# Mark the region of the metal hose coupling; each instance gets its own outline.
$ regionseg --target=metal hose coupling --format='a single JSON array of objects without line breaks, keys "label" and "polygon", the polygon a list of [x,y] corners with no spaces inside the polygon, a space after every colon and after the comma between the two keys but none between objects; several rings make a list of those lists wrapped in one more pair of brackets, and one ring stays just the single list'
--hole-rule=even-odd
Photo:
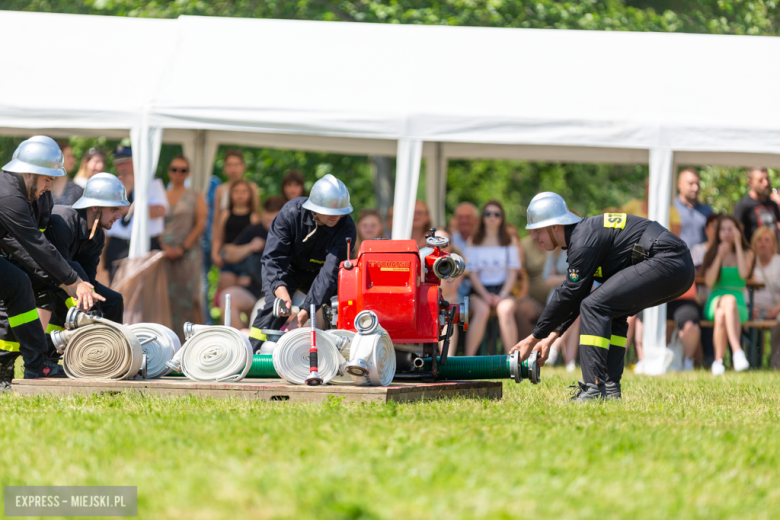
[{"label": "metal hose coupling", "polygon": [[339,361],[339,367],[337,375],[331,380],[330,384],[339,385],[354,385],[352,378],[346,371],[346,367],[350,354],[351,342],[357,334],[353,331],[337,329],[325,330],[325,334],[331,336],[339,353],[338,359]]},{"label": "metal hose coupling", "polygon": [[357,386],[388,386],[393,380],[396,370],[396,359],[394,346],[388,333],[381,327],[377,316],[374,312],[366,310],[358,314],[355,318],[355,326],[359,333],[352,340],[350,348],[350,357],[345,369]]},{"label": "metal hose coupling", "polygon": [[509,364],[510,376],[519,384],[524,378],[529,380],[533,384],[538,384],[540,381],[540,368],[537,364],[537,359],[538,353],[534,350],[528,358],[528,359],[520,363],[519,360],[519,351],[515,351],[510,355]]},{"label": "metal hose coupling", "polygon": [[83,312],[77,307],[73,307],[68,310],[66,316],[64,326],[65,330],[73,330],[79,327],[96,323],[103,317],[99,312]]},{"label": "metal hose coupling", "polygon": [[248,339],[235,328],[224,326],[209,326],[195,325],[190,328],[192,333],[170,361],[165,363],[166,367],[178,372],[182,372],[186,377],[195,381],[206,382],[235,382],[244,379],[247,375],[251,367],[253,359],[253,352],[251,344]]}]

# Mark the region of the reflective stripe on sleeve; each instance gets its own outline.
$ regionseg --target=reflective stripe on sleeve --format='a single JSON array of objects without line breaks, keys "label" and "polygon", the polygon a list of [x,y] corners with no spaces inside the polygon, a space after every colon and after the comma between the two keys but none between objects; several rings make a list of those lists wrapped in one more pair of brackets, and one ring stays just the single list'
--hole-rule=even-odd
[{"label": "reflective stripe on sleeve", "polygon": [[612,335],[610,339],[610,344],[619,347],[625,347],[627,342],[627,338],[618,336]]},{"label": "reflective stripe on sleeve", "polygon": [[49,334],[54,331],[63,331],[64,329],[63,327],[49,323],[45,331],[45,334]]},{"label": "reflective stripe on sleeve", "polygon": [[267,336],[260,331],[262,330],[257,328],[253,327],[252,327],[250,331],[250,338],[259,340],[260,341],[265,341],[267,340]]},{"label": "reflective stripe on sleeve", "polygon": [[72,298],[68,298],[65,303],[66,303],[67,308],[69,309],[76,306],[78,302],[77,301],[77,300],[71,297]]},{"label": "reflective stripe on sleeve", "polygon": [[16,342],[7,341],[0,339],[0,350],[10,351],[17,352],[20,350],[20,343]]}]

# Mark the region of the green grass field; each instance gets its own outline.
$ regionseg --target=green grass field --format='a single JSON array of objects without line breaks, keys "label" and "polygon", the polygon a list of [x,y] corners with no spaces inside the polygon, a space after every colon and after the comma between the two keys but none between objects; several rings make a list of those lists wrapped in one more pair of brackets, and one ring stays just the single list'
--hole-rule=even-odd
[{"label": "green grass field", "polygon": [[255,519],[556,518],[576,519],[683,518],[780,518],[780,374],[765,372],[730,374],[715,380],[707,371],[652,379],[629,376],[624,381],[624,402],[575,405],[565,402],[572,376],[559,370],[544,370],[542,385],[505,383],[502,401],[455,400],[401,405],[348,405],[336,400],[317,405],[186,398],[167,399],[117,396],[78,398],[23,398],[12,395],[0,396],[3,413],[0,458],[2,485],[138,485],[140,518],[171,519],[251,518]]}]

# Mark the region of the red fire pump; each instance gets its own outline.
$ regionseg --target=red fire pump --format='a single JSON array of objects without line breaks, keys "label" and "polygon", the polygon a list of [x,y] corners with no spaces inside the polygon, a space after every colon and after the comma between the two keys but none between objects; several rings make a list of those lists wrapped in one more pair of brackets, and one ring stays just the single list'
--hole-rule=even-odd
[{"label": "red fire pump", "polygon": [[[332,321],[337,329],[356,330],[354,320],[361,311],[369,310],[375,313],[382,328],[387,331],[398,354],[411,353],[433,359],[432,374],[435,379],[437,374],[436,361],[439,341],[444,341],[439,363],[445,364],[450,338],[455,324],[461,324],[464,330],[468,330],[468,298],[461,304],[443,301],[440,281],[463,275],[465,263],[462,257],[442,251],[449,243],[449,239],[435,235],[436,229],[432,228],[426,239],[428,247],[418,252],[417,243],[413,240],[368,240],[363,242],[354,261],[348,259],[339,266],[338,294],[331,303]],[[446,334],[442,335],[443,326],[450,325]],[[408,354],[410,364],[413,357]],[[399,359],[399,370],[403,364]]]}]

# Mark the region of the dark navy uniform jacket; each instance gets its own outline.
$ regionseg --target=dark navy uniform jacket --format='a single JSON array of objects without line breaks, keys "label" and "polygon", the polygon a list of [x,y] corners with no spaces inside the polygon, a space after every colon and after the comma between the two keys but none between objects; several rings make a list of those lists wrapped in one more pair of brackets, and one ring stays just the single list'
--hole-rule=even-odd
[{"label": "dark navy uniform jacket", "polygon": [[[576,224],[565,226],[565,232],[567,259],[569,267],[565,281],[555,290],[551,299],[537,323],[532,335],[538,339],[543,339],[556,330],[563,334],[579,315],[581,302],[590,292],[594,281],[602,283],[618,272],[632,265],[632,251],[651,221],[640,217],[623,213],[610,213],[598,216],[586,218]],[[684,242],[670,232],[666,231],[659,236],[658,241],[652,248],[652,256],[673,256],[689,252]]]},{"label": "dark navy uniform jacket", "polygon": [[271,294],[279,287],[288,285],[288,280],[295,279],[298,287],[305,287],[311,280],[311,287],[302,305],[307,311],[312,302],[318,306],[329,301],[337,290],[339,264],[347,258],[346,238],[350,238],[355,244],[356,228],[353,219],[348,215],[344,217],[332,228],[324,225],[316,226],[312,212],[301,207],[308,197],[300,197],[287,202],[274,219],[271,225],[262,258],[264,291]]},{"label": "dark navy uniform jacket", "polygon": [[87,226],[86,209],[76,210],[68,206],[59,206],[54,206],[45,235],[65,259],[77,263],[81,266],[91,283],[95,285],[98,266],[105,242],[105,236],[102,228],[98,227],[92,240],[88,239],[92,230]]},{"label": "dark navy uniform jacket", "polygon": [[27,191],[21,174],[0,171],[0,247],[12,260],[24,262],[24,258],[32,262],[58,284],[70,285],[77,281],[78,275],[54,246],[44,236],[39,225],[47,225],[46,215],[39,215],[42,206],[49,203],[51,195],[47,193],[41,195],[42,204],[32,204],[27,197]]}]

